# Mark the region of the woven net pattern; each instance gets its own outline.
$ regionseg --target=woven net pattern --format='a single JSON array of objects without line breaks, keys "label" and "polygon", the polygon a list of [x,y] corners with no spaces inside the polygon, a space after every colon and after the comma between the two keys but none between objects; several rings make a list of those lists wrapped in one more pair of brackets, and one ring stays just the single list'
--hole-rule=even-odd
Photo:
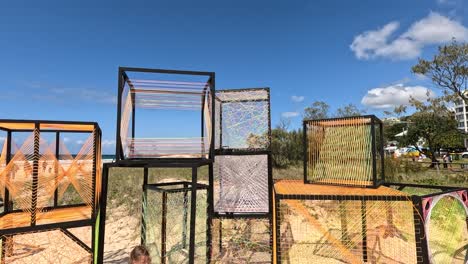
[{"label": "woven net pattern", "polygon": [[[206,157],[209,151],[211,142],[212,112],[212,95],[209,88],[209,84],[205,82],[189,82],[143,79],[128,80],[124,83],[121,101],[122,106],[121,111],[120,138],[124,157],[129,158],[174,158],[178,157],[187,158],[197,158]],[[203,114],[203,137],[175,138],[160,138],[156,137],[142,138],[132,136],[132,130],[133,115],[137,113],[140,108],[167,111],[198,111]],[[165,115],[164,111],[156,114]],[[165,124],[157,124],[161,127]]]},{"label": "woven net pattern", "polygon": [[[92,263],[93,259],[93,254],[89,250],[91,243],[91,229],[88,227],[77,228],[69,229],[65,231],[57,229],[38,232],[16,234],[12,236],[5,236],[1,238],[5,241],[5,246],[2,251],[5,263],[26,264],[35,263],[39,264],[84,263]],[[87,248],[86,249],[75,242],[77,237]],[[67,232],[71,233],[74,237],[68,236]]]},{"label": "woven net pattern", "polygon": [[269,219],[262,218],[236,219],[227,219],[222,218],[213,220],[211,228],[212,238],[212,254],[211,259],[213,263],[272,263],[271,232],[271,228]]},{"label": "woven net pattern", "polygon": [[307,121],[306,125],[308,150],[307,157],[307,180],[311,182],[346,185],[354,185],[363,186],[372,185],[373,174],[372,165],[372,137],[376,137],[371,132],[370,118],[356,117],[358,118],[351,118],[332,120],[317,120]]},{"label": "woven net pattern", "polygon": [[269,211],[268,186],[268,155],[221,155],[215,157],[214,170],[214,208],[216,212],[225,213],[264,213]]},{"label": "woven net pattern", "polygon": [[428,240],[428,246],[430,259],[434,263],[466,263],[468,256],[468,207],[467,190],[454,192],[426,198],[423,201],[423,205],[425,220],[425,228]]},{"label": "woven net pattern", "polygon": [[[410,198],[402,192],[385,187],[370,189],[304,184],[297,181],[281,181],[275,184],[276,195],[283,195],[275,205],[275,218],[277,233],[278,258],[284,263],[398,263],[418,263],[416,252],[420,250],[415,241],[416,231],[414,221],[415,217],[419,220],[420,216],[416,214]],[[372,200],[377,196],[381,200]]]},{"label": "woven net pattern", "polygon": [[270,130],[269,115],[270,111],[269,90],[265,89],[246,89],[244,90],[229,90],[216,92],[216,100],[219,105],[215,107],[219,112],[215,126],[216,131],[215,134],[217,137],[215,149],[268,149],[270,146]]},{"label": "woven net pattern", "polygon": [[[77,154],[74,157],[67,148],[64,140],[60,140],[59,150],[60,158],[56,157],[56,142],[48,143],[40,134],[38,130],[34,130],[19,147],[12,140],[12,157],[9,163],[0,168],[0,191],[2,195],[6,187],[15,207],[33,215],[39,212],[46,206],[50,206],[55,192],[58,191],[58,199],[61,200],[67,191],[74,190],[80,201],[90,207],[96,206],[97,200],[95,197],[99,197],[100,193],[100,188],[95,188],[96,184],[100,184],[101,180],[100,171],[95,165],[95,148],[100,154],[99,140],[95,141],[95,132],[91,133],[83,143]],[[37,172],[37,181],[33,177],[33,172]],[[35,154],[35,147],[38,147],[37,151],[38,155]],[[92,176],[96,168],[96,177]],[[33,197],[33,192],[37,192],[37,195]],[[99,156],[96,161],[100,160]]]},{"label": "woven net pattern", "polygon": [[[191,205],[191,188],[180,186],[173,187],[167,188],[168,192],[162,191],[148,190],[146,202],[144,202],[144,219],[146,228],[144,232],[145,236],[145,243],[150,252],[153,263],[187,263],[189,259],[190,219]],[[201,263],[206,262],[207,252],[207,194],[206,190],[197,190],[196,228],[195,229],[195,261]]]}]

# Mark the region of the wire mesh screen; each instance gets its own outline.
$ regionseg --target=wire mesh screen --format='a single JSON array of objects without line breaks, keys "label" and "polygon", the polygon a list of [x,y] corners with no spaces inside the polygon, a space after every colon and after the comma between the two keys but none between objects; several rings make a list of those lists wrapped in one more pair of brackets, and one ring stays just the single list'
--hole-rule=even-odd
[{"label": "wire mesh screen", "polygon": [[275,182],[275,238],[278,261],[282,263],[418,263],[417,252],[421,252],[421,247],[416,242],[416,236],[421,234],[414,224],[422,220],[422,216],[417,214],[410,197],[400,191],[382,186],[376,189],[305,184],[300,181],[285,180]]},{"label": "wire mesh screen", "polygon": [[216,149],[240,149],[244,150],[269,149],[270,145],[270,102],[269,89],[247,89],[216,91],[216,99],[217,103],[216,110],[220,112],[218,113],[215,127],[216,129]]},{"label": "wire mesh screen", "polygon": [[[57,223],[65,221],[89,219],[97,197],[100,195],[100,188],[95,186],[100,183],[101,176],[96,164],[101,159],[96,157],[96,151],[100,152],[100,144],[98,130],[88,133],[79,133],[83,140],[78,143],[70,144],[64,139],[73,133],[59,132],[64,135],[62,139],[54,132],[41,132],[38,128],[30,132],[11,132],[11,153],[9,162],[4,161],[5,165],[0,172],[0,191],[3,195],[8,191],[9,205],[9,214],[0,217],[0,228],[10,228],[28,226],[27,220],[28,216],[31,223]],[[55,205],[80,205],[77,211],[85,213],[81,215],[72,213],[68,214],[64,208],[58,209],[54,208],[54,211],[44,209]],[[18,212],[10,214],[11,210],[20,209],[23,213]],[[67,144],[74,147],[73,153],[67,148]]]},{"label": "wire mesh screen", "polygon": [[416,263],[416,248],[412,206],[411,202],[391,201],[355,201],[321,200],[317,201],[307,200],[281,199],[278,206],[279,214],[278,220],[279,236],[279,259],[284,263]]},{"label": "wire mesh screen", "polygon": [[[187,184],[175,184],[160,186],[147,190],[146,199],[144,203],[144,232],[145,244],[149,250],[153,263],[187,263],[189,259],[191,208],[191,187]],[[196,218],[195,239],[195,263],[202,263],[207,261],[207,188],[197,190]]]},{"label": "wire mesh screen", "polygon": [[[130,71],[125,73],[121,86],[122,94],[120,98],[120,136],[123,158],[205,158],[209,153],[211,144],[212,130],[212,86],[208,76],[185,74],[168,74],[157,72],[146,72]],[[169,134],[166,127],[175,125],[184,125],[184,130],[178,131],[178,135],[174,137]],[[150,122],[158,125],[149,129],[144,125]],[[179,119],[179,123],[173,121]]]},{"label": "wire mesh screen", "polygon": [[219,218],[213,220],[211,228],[212,238],[212,242],[211,246],[212,254],[211,259],[213,263],[272,263],[271,232],[270,220],[265,218],[241,218],[233,219]]},{"label": "wire mesh screen", "polygon": [[464,264],[468,259],[468,206],[467,191],[457,191],[459,192],[448,193],[423,199],[423,206],[425,218],[425,227],[428,243],[429,257],[433,263],[457,263]]},{"label": "wire mesh screen", "polygon": [[[8,263],[27,264],[34,263],[41,264],[82,263],[92,263],[92,253],[90,249],[91,245],[91,231],[90,227],[80,227],[82,228],[64,229],[58,229],[36,232],[15,234],[11,236],[3,236],[4,243],[1,251],[2,257],[2,263]],[[78,237],[79,242],[76,241]]]},{"label": "wire mesh screen", "polygon": [[305,121],[305,126],[307,138],[307,152],[306,157],[307,161],[306,180],[310,183],[322,183],[344,185],[371,186],[374,185],[373,176],[375,172],[373,168],[374,162],[381,168],[381,158],[379,153],[379,161],[376,160],[376,152],[383,147],[373,147],[373,141],[377,146],[376,136],[372,128],[373,117],[355,117],[349,118],[323,120],[315,120]]},{"label": "wire mesh screen", "polygon": [[265,213],[269,212],[269,180],[268,155],[220,155],[215,157],[214,170],[214,208],[215,212],[224,213]]}]

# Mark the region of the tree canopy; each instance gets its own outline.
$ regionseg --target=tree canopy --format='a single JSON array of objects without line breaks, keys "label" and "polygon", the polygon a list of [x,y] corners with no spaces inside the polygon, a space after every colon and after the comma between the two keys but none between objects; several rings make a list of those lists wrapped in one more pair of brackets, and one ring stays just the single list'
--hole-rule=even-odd
[{"label": "tree canopy", "polygon": [[[425,101],[420,101],[413,98],[410,101],[411,105],[416,109],[416,112],[409,116],[407,120],[407,134],[399,139],[405,145],[410,144],[415,145],[420,138],[424,139],[434,162],[435,160],[436,162],[434,152],[443,147],[450,147],[454,148],[463,146],[463,137],[461,133],[457,128],[457,122],[447,105],[451,100],[451,96],[440,96],[442,97],[432,98],[428,97]],[[396,110],[401,110],[401,108]]]},{"label": "tree canopy", "polygon": [[330,113],[330,106],[326,103],[322,101],[314,101],[310,106],[304,109],[304,119],[324,119],[334,117],[345,117],[358,116],[366,113],[366,111],[358,108],[356,105],[350,103],[338,108],[335,113]]},{"label": "tree canopy", "polygon": [[459,43],[453,40],[451,44],[439,47],[439,50],[432,60],[419,59],[418,63],[412,67],[412,73],[421,74],[429,78],[440,88],[451,94],[457,95],[468,103],[468,93],[466,93],[468,76],[468,43]]}]

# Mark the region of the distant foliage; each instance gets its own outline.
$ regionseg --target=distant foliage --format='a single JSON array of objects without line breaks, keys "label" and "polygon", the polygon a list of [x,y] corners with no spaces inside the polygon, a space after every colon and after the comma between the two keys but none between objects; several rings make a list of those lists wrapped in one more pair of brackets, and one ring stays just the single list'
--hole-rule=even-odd
[{"label": "distant foliage", "polygon": [[439,47],[439,51],[432,60],[419,59],[418,63],[412,67],[412,73],[423,75],[430,79],[438,87],[449,93],[457,96],[468,102],[468,93],[466,93],[468,77],[468,43],[459,43],[453,40],[451,44]]},{"label": "distant foliage", "polygon": [[272,130],[272,145],[271,145],[273,160],[273,166],[277,168],[284,168],[290,166],[296,166],[301,164],[303,156],[302,131],[301,129],[296,130],[288,131],[284,128],[278,127]]},{"label": "distant foliage", "polygon": [[362,115],[366,113],[366,110],[360,109],[355,105],[351,103],[338,108],[335,113],[330,113],[330,106],[326,102],[320,101],[315,101],[309,106],[304,109],[304,119],[314,120],[315,119],[324,119],[334,117],[347,117],[358,116]]}]

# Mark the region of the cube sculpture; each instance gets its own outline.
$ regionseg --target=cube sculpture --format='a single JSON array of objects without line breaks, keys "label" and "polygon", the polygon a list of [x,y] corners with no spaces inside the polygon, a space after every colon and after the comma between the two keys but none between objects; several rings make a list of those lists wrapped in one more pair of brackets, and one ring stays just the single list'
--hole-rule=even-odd
[{"label": "cube sculpture", "polygon": [[[0,214],[0,234],[2,241],[1,259],[2,263],[18,262],[23,263],[96,263],[95,233],[99,214],[99,203],[101,180],[100,156],[101,132],[97,123],[84,122],[26,120],[0,120],[0,131],[5,134],[0,159],[0,190],[3,210]],[[81,139],[74,141],[69,140],[74,136]]]},{"label": "cube sculpture", "polygon": [[412,195],[413,206],[418,211],[417,220],[421,222],[423,226],[423,232],[415,235],[420,239],[420,245],[421,251],[417,253],[424,263],[465,263],[468,259],[468,188],[463,188],[440,186],[430,186],[414,184],[396,183],[386,183],[386,185],[394,187],[403,191],[425,193],[425,195]]},{"label": "cube sculpture", "polygon": [[[274,249],[276,263],[464,263],[468,260],[468,228],[467,189],[456,187],[384,182],[382,123],[373,116],[354,117],[320,120],[304,120],[304,180],[283,180],[275,182],[274,191]],[[424,196],[419,193],[430,193]]]},{"label": "cube sculpture", "polygon": [[[188,262],[190,238],[194,237],[195,253],[195,262],[200,263],[207,263],[207,249],[208,230],[207,226],[208,216],[207,192],[208,186],[200,184],[197,187],[197,204],[196,211],[191,211],[191,182],[171,182],[167,183],[150,184],[146,185],[145,194],[145,199],[143,202],[142,244],[146,245],[151,253],[151,257],[154,263],[183,263]],[[195,218],[197,223],[195,230],[190,229],[191,218]]]},{"label": "cube sculpture", "polygon": [[277,263],[400,263],[423,263],[417,252],[421,251],[421,242],[417,234],[421,234],[424,230],[419,219],[419,214],[414,209],[411,197],[406,193],[383,186],[375,189],[350,187],[314,185],[292,180],[283,180],[275,183],[275,235]]},{"label": "cube sculpture", "polygon": [[[118,78],[118,95],[116,157],[117,161],[122,160],[141,159],[176,158],[198,158],[211,159],[213,131],[212,123],[214,113],[212,108],[215,88],[215,74],[211,72],[182,71],[120,67]],[[187,132],[187,137],[173,137],[164,129],[169,126],[179,127],[181,132]],[[197,127],[196,132],[185,129],[186,123],[192,121]],[[153,129],[148,129],[148,124],[154,124]]]},{"label": "cube sculpture", "polygon": [[[116,162],[104,164],[103,179],[104,185],[102,202],[104,214],[112,218],[128,219],[128,223],[117,221],[101,221],[99,248],[100,262],[115,262],[124,261],[128,255],[128,247],[142,243],[147,246],[155,263],[187,262],[191,263],[209,261],[209,245],[205,245],[210,238],[210,216],[208,212],[210,193],[206,191],[206,185],[200,184],[197,171],[205,169],[210,176],[213,172],[214,148],[214,128],[213,124],[214,108],[215,74],[211,72],[168,70],[120,67],[118,77],[118,101],[116,147]],[[121,199],[113,192],[121,190],[119,185],[124,185],[129,192],[127,199]],[[150,171],[169,170],[166,175],[155,180],[150,177]],[[179,224],[188,225],[183,228],[177,228],[179,223],[172,223],[177,212],[181,216],[188,214]],[[132,234],[123,234],[119,232],[127,224],[136,231]],[[181,177],[170,176],[185,170],[192,170]],[[180,135],[186,133],[187,137],[173,137],[175,127]],[[119,239],[128,241],[127,245],[114,242]],[[124,173],[125,168],[132,168],[132,172]],[[142,169],[139,173],[134,172],[136,167]],[[136,212],[131,209],[136,207],[140,208]],[[188,129],[192,124],[196,129]],[[172,127],[169,134],[167,127]]]},{"label": "cube sculpture", "polygon": [[211,258],[214,262],[231,263],[270,263],[272,259],[271,242],[272,182],[271,151],[270,94],[268,88],[253,88],[251,89],[221,90],[216,91],[215,102],[215,154],[213,178],[210,184],[212,194],[213,212]]},{"label": "cube sculpture", "polygon": [[352,186],[369,187],[377,187],[383,182],[384,178],[383,155],[384,157],[382,130],[382,122],[374,116],[364,116],[340,118],[315,120],[305,120],[303,124],[304,138],[304,181],[307,183]]}]

